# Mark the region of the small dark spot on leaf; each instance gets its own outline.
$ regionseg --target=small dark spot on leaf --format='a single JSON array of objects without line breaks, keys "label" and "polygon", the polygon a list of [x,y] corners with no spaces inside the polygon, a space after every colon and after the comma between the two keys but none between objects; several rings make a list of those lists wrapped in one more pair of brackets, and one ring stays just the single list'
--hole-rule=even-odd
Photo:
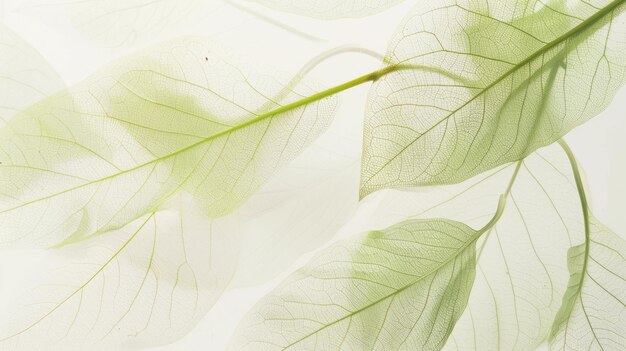
[{"label": "small dark spot on leaf", "polygon": [[208,61],[208,57],[205,57],[205,61]]}]

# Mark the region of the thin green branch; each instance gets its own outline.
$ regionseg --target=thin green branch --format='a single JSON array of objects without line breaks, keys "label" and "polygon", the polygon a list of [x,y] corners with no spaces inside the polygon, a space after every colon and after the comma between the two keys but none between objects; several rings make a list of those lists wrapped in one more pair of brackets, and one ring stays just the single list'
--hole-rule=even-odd
[{"label": "thin green branch", "polygon": [[91,185],[100,183],[132,172],[142,168],[176,156],[203,145],[212,140],[239,130],[276,115],[290,111],[297,108],[320,100],[365,83],[372,82],[392,72],[408,69],[414,69],[415,67],[411,65],[391,65],[367,74],[331,88],[325,90],[259,115],[254,118],[211,135],[199,141],[165,155],[138,165],[104,177],[83,183],[74,187],[67,189],[5,209],[0,211],[0,214],[9,212],[38,202],[47,200]]},{"label": "thin green branch", "polygon": [[523,160],[519,160],[521,161],[517,161],[516,167],[504,193],[500,196],[496,211],[494,215],[490,221],[483,227],[477,231],[477,238],[481,236],[484,233],[488,231],[498,222],[502,215],[504,211],[507,199],[511,191],[520,169],[523,162]]},{"label": "thin green branch", "polygon": [[584,223],[585,247],[585,253],[578,291],[581,291],[585,275],[586,275],[589,257],[591,237],[590,236],[590,223],[589,208],[587,199],[579,167],[575,157],[571,149],[563,139],[557,141],[566,154],[570,163],[575,180],[577,189],[581,203]]}]

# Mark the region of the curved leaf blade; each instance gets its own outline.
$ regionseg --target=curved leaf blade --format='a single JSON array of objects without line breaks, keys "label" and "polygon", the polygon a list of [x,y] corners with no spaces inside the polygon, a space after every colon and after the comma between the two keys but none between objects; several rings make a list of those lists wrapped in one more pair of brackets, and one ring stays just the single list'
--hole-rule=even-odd
[{"label": "curved leaf blade", "polygon": [[608,350],[619,349],[626,345],[626,242],[594,218],[590,219],[590,238],[588,245],[582,244],[571,248],[568,254],[568,260],[571,276],[568,289],[563,296],[563,304],[554,322],[550,343],[550,349],[557,350]]},{"label": "curved leaf blade", "polygon": [[22,306],[2,314],[13,318],[3,318],[4,327],[0,336],[0,350],[83,350],[92,346],[151,346],[169,343],[185,335],[205,315],[227,286],[236,268],[236,246],[237,226],[232,217],[211,221],[204,216],[191,199],[180,196],[173,200],[168,207],[138,219],[118,231],[60,249],[52,254],[55,269],[41,276],[44,280],[24,300]]},{"label": "curved leaf blade", "polygon": [[508,162],[521,159],[538,148],[554,142],[570,130],[600,112],[610,102],[616,91],[626,81],[626,45],[623,39],[626,34],[626,3],[622,0],[596,2],[555,0],[546,2],[524,1],[513,4],[500,1],[456,1],[450,0],[431,8],[426,4],[414,11],[400,28],[390,46],[387,60],[392,64],[409,64],[416,67],[412,70],[400,70],[382,77],[372,88],[367,110],[362,168],[361,196],[388,187],[406,187],[429,184],[455,183]]},{"label": "curved leaf blade", "polygon": [[301,270],[291,276],[272,293],[261,301],[242,325],[233,350],[338,350],[342,349],[395,350],[436,350],[443,346],[454,324],[464,309],[474,278],[476,231],[461,223],[442,219],[406,221],[380,231],[370,232],[334,245],[322,252]]},{"label": "curved leaf blade", "polygon": [[560,297],[567,290],[568,278],[566,263],[563,259],[572,243],[578,242],[584,237],[584,225],[582,219],[581,206],[570,165],[565,153],[555,145],[536,152],[524,159],[509,196],[506,209],[498,222],[480,244],[476,281],[465,312],[458,322],[444,350],[500,349],[505,350],[535,350],[549,337],[552,323],[561,305]]},{"label": "curved leaf blade", "polygon": [[[560,297],[566,291],[569,275],[564,257],[572,243],[583,241],[584,233],[580,202],[568,157],[557,144],[537,151],[523,160],[513,183],[502,215],[492,229],[484,233],[477,243],[477,258],[476,277],[466,306],[443,350],[532,350],[542,344],[550,334],[552,323],[561,305]],[[481,227],[490,219],[502,193],[512,179],[516,165],[508,165],[479,175],[464,182],[452,185],[423,187],[410,191],[388,189],[375,194],[364,205],[349,228],[353,231],[385,227],[401,221],[441,217],[445,216],[476,228]]]},{"label": "curved leaf blade", "polygon": [[[0,241],[4,244],[17,243],[56,244],[62,240],[74,240],[121,227],[140,216],[154,211],[171,196],[184,189],[193,194],[210,217],[225,215],[241,204],[278,169],[291,160],[329,126],[336,103],[335,97],[322,98],[286,108],[282,106],[311,94],[311,89],[302,84],[285,92],[285,86],[263,74],[247,75],[242,69],[222,58],[218,49],[191,39],[172,43],[145,55],[124,60],[83,83],[36,104],[15,118],[0,133],[0,184],[4,185],[0,199]],[[279,92],[284,93],[278,102],[271,99]],[[22,218],[33,218],[37,221],[24,222]]]}]

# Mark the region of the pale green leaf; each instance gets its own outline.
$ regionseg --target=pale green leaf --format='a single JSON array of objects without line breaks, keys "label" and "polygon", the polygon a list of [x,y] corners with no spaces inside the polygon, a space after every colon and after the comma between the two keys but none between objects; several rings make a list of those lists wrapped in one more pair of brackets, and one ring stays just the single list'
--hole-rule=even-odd
[{"label": "pale green leaf", "polygon": [[581,206],[570,165],[564,152],[556,145],[534,153],[524,160],[511,190],[506,209],[498,222],[480,244],[476,281],[465,312],[458,322],[445,349],[452,350],[534,350],[542,344],[549,335],[552,323],[561,304],[560,298],[567,288],[568,274],[564,258],[569,247],[583,238],[584,232]]},{"label": "pale green leaf", "polygon": [[590,219],[589,242],[571,248],[568,254],[568,261],[571,275],[568,289],[563,296],[563,304],[555,320],[550,346],[554,350],[620,350],[626,345],[626,242],[594,218]]},{"label": "pale green leaf", "polygon": [[42,56],[26,42],[3,24],[0,24],[0,128],[18,112],[64,87],[62,80]]},{"label": "pale green leaf", "polygon": [[315,18],[324,19],[353,18],[363,17],[381,12],[395,5],[400,3],[405,0],[308,0],[251,0],[266,6],[278,10]]},{"label": "pale green leaf", "polygon": [[[23,243],[54,244],[64,239],[71,241],[120,227],[138,217],[155,210],[168,198],[183,188],[193,194],[209,217],[225,215],[241,204],[277,170],[291,160],[330,124],[337,98],[325,95],[304,99],[314,91],[301,83],[286,92],[274,74],[249,73],[223,57],[225,53],[196,39],[179,40],[145,54],[126,59],[105,69],[86,81],[30,107],[0,131],[0,243]],[[272,100],[275,95],[281,96],[280,102]]]},{"label": "pale green leaf", "polygon": [[169,343],[185,335],[206,313],[225,289],[235,271],[237,258],[236,250],[237,224],[232,217],[212,221],[206,218],[190,199],[181,195],[172,200],[168,207],[140,218],[121,229],[96,238],[66,247],[54,252],[46,262],[55,262],[40,277],[40,284],[22,296],[22,305],[2,313],[4,326],[0,335],[0,350],[84,350],[107,346],[145,346]]},{"label": "pale green leaf", "polygon": [[[458,321],[445,346],[444,350],[533,350],[544,341],[550,332],[552,322],[561,304],[560,298],[567,288],[569,275],[564,257],[572,244],[582,240],[584,231],[580,202],[568,158],[557,145],[536,151],[522,162],[513,183],[502,215],[492,229],[484,234],[477,242],[478,252],[476,276],[466,309]],[[403,221],[445,216],[476,228],[481,227],[491,218],[499,198],[514,174],[515,165],[509,165],[482,174],[459,184],[418,188],[413,191],[384,190],[370,197],[357,214],[354,222],[347,225],[351,231],[361,231],[370,228],[381,228]]]},{"label": "pale green leaf", "polygon": [[303,268],[291,276],[272,293],[258,304],[243,323],[233,346],[236,350],[437,350],[444,344],[456,320],[463,311],[474,279],[475,243],[478,233],[464,224],[443,219],[409,220],[380,231],[375,231],[340,242],[323,251]]},{"label": "pale green leaf", "polygon": [[391,42],[387,58],[388,63],[411,65],[413,70],[398,70],[379,79],[371,89],[366,115],[361,187],[362,196],[383,188],[459,182],[481,172],[524,157],[540,147],[550,144],[606,107],[626,77],[626,0],[585,1],[581,0],[519,1],[515,2],[496,0],[445,0],[420,4],[402,24]]}]

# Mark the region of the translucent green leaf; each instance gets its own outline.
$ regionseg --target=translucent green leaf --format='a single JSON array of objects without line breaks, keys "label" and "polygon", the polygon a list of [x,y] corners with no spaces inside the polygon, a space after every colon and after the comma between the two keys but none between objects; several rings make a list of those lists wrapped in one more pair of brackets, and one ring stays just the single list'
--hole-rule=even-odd
[{"label": "translucent green leaf", "polygon": [[[552,323],[561,305],[560,297],[566,291],[569,276],[564,258],[570,246],[585,237],[581,206],[570,165],[564,152],[557,145],[537,151],[524,160],[511,190],[506,209],[498,222],[480,244],[476,281],[465,312],[459,320],[444,350],[534,350],[542,344],[549,335]],[[475,203],[468,199],[467,204]]]},{"label": "translucent green leaf", "polygon": [[272,293],[261,301],[244,322],[232,349],[238,350],[405,350],[424,350],[439,349],[445,342],[456,320],[464,309],[474,278],[476,231],[463,224],[443,219],[406,221],[380,231],[371,232],[338,243],[323,251],[303,268],[291,276]]},{"label": "translucent green leaf", "polygon": [[571,248],[568,254],[568,261],[571,275],[568,289],[563,297],[563,304],[555,320],[550,346],[554,350],[618,350],[626,346],[626,242],[592,217],[590,224],[589,242]]},{"label": "translucent green leaf", "polygon": [[62,80],[39,53],[21,38],[4,25],[0,23],[0,128],[18,112],[64,87]]},{"label": "translucent green leaf", "polygon": [[353,18],[363,17],[383,11],[405,0],[318,0],[314,1],[304,0],[251,0],[266,6],[278,10],[315,18],[324,19]]},{"label": "translucent green leaf", "polygon": [[0,334],[0,350],[90,350],[96,346],[143,346],[169,343],[185,335],[208,311],[226,287],[235,270],[237,225],[231,217],[209,221],[188,197],[180,196],[171,201],[166,208],[140,218],[121,229],[96,238],[66,247],[52,253],[48,262],[55,262],[45,274],[38,275],[43,281],[23,297],[23,305],[2,313],[3,327]]},{"label": "translucent green leaf", "polygon": [[497,0],[446,0],[421,4],[403,23],[391,43],[387,59],[390,64],[411,64],[414,70],[398,70],[379,79],[372,88],[367,109],[362,166],[361,196],[383,188],[459,182],[484,171],[524,157],[540,147],[550,144],[606,107],[626,78],[626,1],[620,0],[590,2],[581,0],[523,1],[512,2]]},{"label": "translucent green leaf", "polygon": [[522,162],[515,176],[516,165],[508,165],[480,175],[461,183],[447,186],[420,187],[414,191],[384,190],[371,197],[359,210],[353,221],[346,226],[351,231],[361,231],[370,228],[383,228],[398,222],[446,216],[476,228],[483,227],[493,216],[494,209],[507,185],[513,181],[503,212],[496,224],[477,241],[477,261],[476,276],[467,306],[453,329],[444,350],[533,350],[545,340],[550,332],[552,323],[561,304],[560,297],[566,291],[569,276],[564,258],[572,243],[582,240],[584,231],[580,202],[568,158],[557,145],[536,151]]},{"label": "translucent green leaf", "polygon": [[230,60],[225,60],[218,49],[195,39],[176,41],[149,53],[122,60],[82,83],[32,106],[11,121],[0,133],[0,242],[55,244],[64,239],[73,240],[118,228],[153,210],[182,188],[194,195],[207,215],[213,217],[227,214],[243,202],[278,169],[291,160],[325,129],[331,121],[336,102],[330,91],[309,99],[314,90],[301,83],[287,90],[274,74],[249,73]]}]

